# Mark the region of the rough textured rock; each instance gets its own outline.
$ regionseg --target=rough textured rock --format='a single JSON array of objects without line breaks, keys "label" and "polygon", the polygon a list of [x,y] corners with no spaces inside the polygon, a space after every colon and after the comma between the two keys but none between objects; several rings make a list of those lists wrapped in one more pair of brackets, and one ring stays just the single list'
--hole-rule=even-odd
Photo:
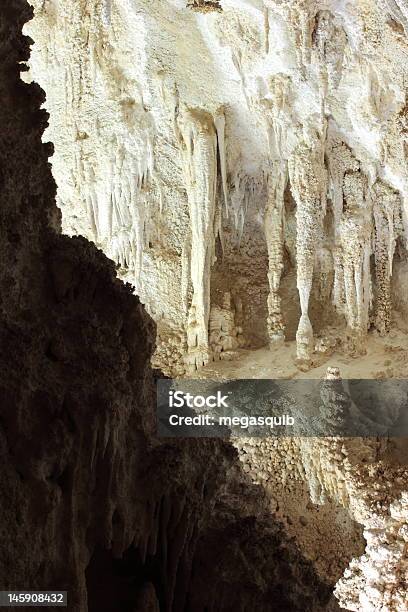
[{"label": "rough textured rock", "polygon": [[211,11],[218,11],[222,10],[221,5],[219,0],[188,0],[187,3],[188,8],[190,8],[195,11],[205,13]]},{"label": "rough textured rock", "polygon": [[[299,438],[281,441],[259,440],[236,440],[245,473],[252,475],[254,481],[262,483],[274,509],[276,519],[289,522],[285,530],[292,533],[311,559],[315,555],[314,564],[321,574],[334,580],[338,579],[350,548],[355,549],[358,532],[338,508],[345,508],[350,519],[364,527],[363,535],[366,541],[365,553],[353,559],[336,585],[335,594],[343,608],[358,611],[393,610],[403,612],[407,610],[407,563],[408,559],[407,536],[407,487],[408,479],[406,439],[356,438]],[[334,426],[340,413],[355,408],[343,385],[338,368],[329,368],[321,391],[323,414]],[[302,493],[302,482],[307,482],[311,504],[306,505]],[[321,516],[316,516],[316,506],[323,506]],[[311,536],[315,542],[307,541]],[[326,538],[325,543],[319,539]]]},{"label": "rough textured rock", "polygon": [[36,43],[30,64],[32,76],[46,89],[51,121],[47,136],[56,144],[53,165],[65,233],[83,235],[97,243],[118,265],[120,276],[132,283],[159,327],[158,363],[174,339],[181,337],[182,353],[160,363],[170,374],[197,369],[215,357],[208,340],[209,314],[220,290],[242,302],[242,328],[251,349],[269,343],[273,351],[282,340],[296,340],[299,366],[309,368],[319,359],[314,346],[331,332],[343,354],[360,355],[367,350],[367,332],[374,328],[382,334],[397,324],[392,318],[398,298],[391,293],[389,280],[394,265],[406,262],[406,106],[407,44],[405,35],[407,12],[403,1],[276,0],[250,1],[169,0],[153,3],[149,0],[32,0],[37,15],[28,29]]},{"label": "rough textured rock", "polygon": [[[154,438],[155,373],[148,362],[154,345],[154,324],[128,286],[116,278],[113,264],[86,238],[60,236],[54,184],[48,160],[53,147],[40,141],[48,116],[40,107],[45,98],[38,85],[22,83],[20,73],[29,57],[29,39],[20,34],[23,25],[32,15],[26,0],[11,0],[0,5],[0,105],[1,255],[0,273],[1,299],[0,449],[2,462],[0,523],[1,541],[0,569],[3,589],[68,589],[70,610],[142,611],[173,610],[244,610],[253,605],[259,610],[323,610],[330,592],[269,513],[262,490],[241,475],[233,448],[225,442],[206,440],[166,442]],[[108,20],[110,3],[102,2],[102,15]]]},{"label": "rough textured rock", "polygon": [[[117,264],[119,275],[132,284],[158,325],[157,363],[169,373],[183,374],[217,360],[218,374],[234,371],[228,359],[240,338],[251,350],[269,343],[267,359],[282,376],[300,376],[289,360],[321,376],[333,351],[352,375],[407,376],[405,325],[408,301],[406,289],[407,169],[407,6],[401,1],[228,0],[217,2],[94,0],[33,0],[36,17],[27,28],[36,41],[27,80],[33,77],[45,88],[51,118],[47,136],[56,144],[52,164],[65,233],[89,237]],[[56,237],[48,225],[58,223],[49,176],[41,179],[49,148],[38,153],[33,123],[46,121],[37,108],[39,88],[26,89],[16,78],[14,86],[36,102],[19,116],[32,141],[13,147],[15,116],[4,118],[8,162],[19,171],[21,193],[6,209],[2,306],[6,314],[5,347],[15,329],[17,353],[4,368],[5,389],[17,390],[21,370],[29,381],[21,403],[39,402],[49,413],[61,406],[55,425],[67,444],[62,458],[41,444],[33,458],[22,441],[35,437],[36,422],[5,410],[6,431],[19,438],[8,471],[18,469],[23,479],[14,489],[26,516],[21,487],[53,487],[69,467],[76,488],[96,491],[81,498],[78,516],[100,513],[106,526],[98,532],[93,521],[82,539],[80,574],[73,579],[84,590],[84,570],[91,586],[116,563],[107,549],[126,553],[116,575],[138,567],[143,578],[136,594],[143,609],[182,600],[194,608],[214,597],[210,585],[236,606],[251,599],[266,610],[285,565],[276,565],[273,524],[268,517],[280,522],[322,579],[334,584],[341,605],[352,610],[406,610],[407,455],[403,441],[349,440],[237,441],[243,475],[239,476],[228,446],[213,443],[157,444],[148,436],[152,425],[153,378],[148,366],[151,325],[139,303],[113,277],[113,266],[85,240]],[[155,537],[173,512],[182,515],[174,542],[181,570],[169,583],[162,583],[169,541]],[[155,474],[170,465],[145,507],[139,481],[123,468]],[[294,601],[280,591],[282,609],[319,605],[301,585],[304,567],[297,576]],[[78,455],[70,448],[84,448],[80,462],[110,464],[106,482],[92,481],[101,470],[93,467],[89,481],[73,467]],[[266,496],[248,539],[254,508],[248,500],[253,490]],[[50,527],[61,519],[58,502],[50,502]],[[224,569],[217,583],[210,572],[221,557]],[[15,178],[3,170],[6,196]],[[67,385],[61,368],[82,385]],[[55,498],[32,494],[30,504]],[[234,498],[235,477],[245,490]],[[129,444],[140,450],[142,457],[129,456]],[[253,355],[250,376],[261,371]],[[176,504],[188,491],[185,510]],[[244,589],[242,567],[250,568]],[[32,155],[29,171],[20,162]],[[289,544],[289,566],[296,564]],[[133,496],[142,506],[124,503]],[[296,348],[281,342],[296,339]],[[106,588],[118,589],[119,578]]]}]

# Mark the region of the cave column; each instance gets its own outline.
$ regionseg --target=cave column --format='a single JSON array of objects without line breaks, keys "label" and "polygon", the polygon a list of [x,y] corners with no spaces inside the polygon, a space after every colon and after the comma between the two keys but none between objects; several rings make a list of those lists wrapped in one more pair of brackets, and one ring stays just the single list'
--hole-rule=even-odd
[{"label": "cave column", "polygon": [[283,314],[281,308],[280,286],[284,265],[284,198],[288,174],[287,149],[287,142],[286,138],[292,124],[290,101],[290,80],[286,75],[276,74],[268,80],[269,97],[262,100],[262,112],[266,121],[267,132],[270,161],[270,168],[267,174],[266,189],[267,193],[264,220],[264,230],[268,253],[268,270],[269,292],[267,304],[268,308],[267,330],[271,348],[282,342],[285,336],[285,328]]},{"label": "cave column", "polygon": [[289,159],[289,173],[292,192],[297,205],[296,215],[297,227],[296,249],[297,257],[297,285],[300,301],[301,315],[296,336],[298,361],[307,364],[311,362],[314,345],[313,331],[308,312],[313,279],[314,267],[317,247],[321,231],[321,226],[326,204],[327,174],[324,166],[323,143],[316,131],[305,127],[303,137]]},{"label": "cave column", "polygon": [[360,166],[350,150],[342,141],[335,141],[330,147],[327,153],[330,179],[330,187],[332,206],[334,221],[334,239],[333,256],[334,270],[333,297],[332,301],[338,313],[345,314],[345,286],[343,264],[343,253],[341,241],[340,230],[343,213],[343,182],[345,174],[350,172],[359,170]]},{"label": "cave column", "polygon": [[353,354],[364,354],[369,320],[369,309],[371,302],[371,287],[370,264],[372,219],[369,201],[366,197],[366,178],[359,172],[352,172],[344,176],[343,188],[345,203],[345,208],[340,226],[340,234],[343,256],[344,284],[346,307],[346,317],[348,328],[349,351]]},{"label": "cave column", "polygon": [[284,194],[287,181],[287,163],[283,161],[276,161],[271,173],[268,177],[267,184],[267,202],[264,219],[264,229],[268,252],[269,269],[268,274],[269,288],[267,329],[271,348],[284,340],[285,327],[281,307],[281,299],[279,293],[280,283],[284,265],[283,261],[284,247]]},{"label": "cave column", "polygon": [[217,172],[217,133],[212,116],[204,111],[184,109],[178,117],[178,133],[182,150],[190,216],[191,240],[191,253],[190,272],[193,295],[187,318],[187,335],[188,353],[186,357],[187,366],[191,369],[196,369],[208,363],[210,358],[208,331],[210,308],[210,274],[215,255],[215,227]]},{"label": "cave column", "polygon": [[381,335],[386,334],[390,330],[392,305],[391,294],[391,281],[393,260],[396,242],[395,233],[396,216],[400,206],[400,200],[398,194],[382,182],[378,181],[373,188],[373,194],[374,202],[373,209],[375,225],[375,241],[374,245],[376,284],[375,325]]}]

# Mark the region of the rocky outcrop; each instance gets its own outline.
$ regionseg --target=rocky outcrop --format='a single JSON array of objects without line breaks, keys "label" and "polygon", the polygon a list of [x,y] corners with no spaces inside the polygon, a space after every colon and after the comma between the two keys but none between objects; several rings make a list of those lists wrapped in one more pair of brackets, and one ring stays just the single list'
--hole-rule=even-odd
[{"label": "rocky outcrop", "polygon": [[[21,34],[22,25],[33,15],[25,0],[12,0],[0,6],[0,106],[1,254],[0,274],[1,298],[0,449],[2,466],[0,522],[1,542],[0,569],[3,589],[67,589],[70,610],[138,611],[177,610],[244,610],[253,605],[259,610],[322,610],[329,596],[328,589],[277,524],[272,521],[260,488],[245,480],[237,466],[236,453],[228,443],[211,440],[169,441],[155,439],[155,374],[150,365],[155,333],[155,325],[129,287],[116,278],[113,262],[85,238],[60,236],[54,184],[48,160],[53,148],[40,140],[48,119],[45,110],[39,110],[45,98],[38,85],[22,83],[20,73],[29,57],[29,39]],[[106,20],[108,3],[104,3]]]}]

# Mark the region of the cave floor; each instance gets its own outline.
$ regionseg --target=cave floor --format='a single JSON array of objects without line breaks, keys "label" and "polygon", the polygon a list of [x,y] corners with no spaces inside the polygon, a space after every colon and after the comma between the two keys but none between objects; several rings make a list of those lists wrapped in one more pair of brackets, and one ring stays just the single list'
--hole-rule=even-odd
[{"label": "cave floor", "polygon": [[368,334],[367,351],[365,355],[354,357],[347,356],[339,352],[334,352],[330,355],[318,355],[312,368],[305,372],[300,371],[295,363],[296,353],[296,345],[294,341],[286,343],[275,350],[271,350],[267,347],[254,350],[240,350],[238,359],[230,361],[222,361],[212,362],[198,373],[196,377],[212,379],[225,378],[229,379],[238,378],[242,379],[249,378],[320,378],[325,374],[327,367],[339,367],[342,378],[376,379],[385,378],[408,378],[408,334],[406,330],[394,329],[387,336],[381,337],[374,333]]}]

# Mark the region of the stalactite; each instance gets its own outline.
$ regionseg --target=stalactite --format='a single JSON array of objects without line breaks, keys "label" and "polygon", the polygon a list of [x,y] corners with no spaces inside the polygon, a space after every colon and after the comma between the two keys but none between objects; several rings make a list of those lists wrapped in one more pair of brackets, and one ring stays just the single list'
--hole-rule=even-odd
[{"label": "stalactite", "polygon": [[270,17],[270,12],[268,8],[269,7],[264,6],[264,19],[265,41],[265,53],[269,55],[270,45],[270,25],[269,21]]},{"label": "stalactite", "polygon": [[328,87],[335,89],[338,87],[342,74],[344,52],[347,42],[347,38],[344,29],[335,24],[335,19],[332,13],[326,10],[320,10],[316,17],[316,25],[313,34],[313,40],[312,53],[317,56],[315,61],[326,74],[326,88],[322,93],[326,97]]},{"label": "stalactite", "polygon": [[191,237],[190,232],[186,237],[183,244],[182,250],[181,261],[182,269],[181,286],[182,302],[185,316],[187,317],[188,313],[189,301],[189,289],[191,281]]},{"label": "stalactite", "polygon": [[296,44],[295,45],[299,71],[304,79],[310,65],[311,55],[311,47],[314,19],[317,9],[315,1],[305,0],[296,0],[293,2],[288,3],[288,8],[290,19],[294,26],[294,31]]},{"label": "stalactite", "polygon": [[276,160],[287,159],[290,148],[289,142],[292,126],[292,112],[290,98],[292,85],[290,77],[284,74],[279,73],[268,79],[267,85],[268,89],[268,97],[261,99],[261,113],[265,117],[267,125],[268,147],[269,157]]},{"label": "stalactite", "polygon": [[229,185],[230,204],[231,216],[230,214],[231,224],[236,236],[236,243],[238,250],[240,246],[248,213],[249,206],[260,198],[263,186],[263,181],[258,183],[254,178],[245,174],[242,168],[239,167],[233,170]]},{"label": "stalactite", "polygon": [[[52,61],[49,55],[49,46],[40,50],[42,62],[50,67],[49,71],[44,70],[44,77],[56,82],[60,78],[59,67],[66,72],[62,96],[58,91],[58,106],[64,104],[64,124],[60,126],[61,114],[52,115],[57,127],[51,126],[67,143],[63,150],[57,150],[53,165],[64,169],[72,164],[72,178],[61,187],[59,196],[65,211],[64,222],[67,233],[79,232],[88,235],[109,254],[116,263],[132,277],[139,292],[145,237],[147,199],[154,179],[154,158],[153,149],[154,127],[152,118],[146,109],[139,87],[130,87],[121,70],[110,57],[108,40],[113,8],[110,0],[99,0],[93,3],[74,0],[69,3],[35,5],[39,21],[33,24],[33,35],[39,38],[44,35],[42,28],[47,24],[53,38],[57,35],[57,22],[66,33],[67,45],[52,44]],[[95,100],[95,88],[111,100],[110,108],[103,99],[101,104]],[[76,209],[78,199],[82,202],[86,215],[78,216]],[[112,126],[108,126],[104,114],[108,106]]]},{"label": "stalactite", "polygon": [[219,154],[220,160],[220,166],[224,199],[225,209],[227,218],[228,218],[229,206],[227,175],[226,153],[225,130],[225,116],[224,111],[225,110],[221,109],[216,115],[214,119],[217,134]]}]

